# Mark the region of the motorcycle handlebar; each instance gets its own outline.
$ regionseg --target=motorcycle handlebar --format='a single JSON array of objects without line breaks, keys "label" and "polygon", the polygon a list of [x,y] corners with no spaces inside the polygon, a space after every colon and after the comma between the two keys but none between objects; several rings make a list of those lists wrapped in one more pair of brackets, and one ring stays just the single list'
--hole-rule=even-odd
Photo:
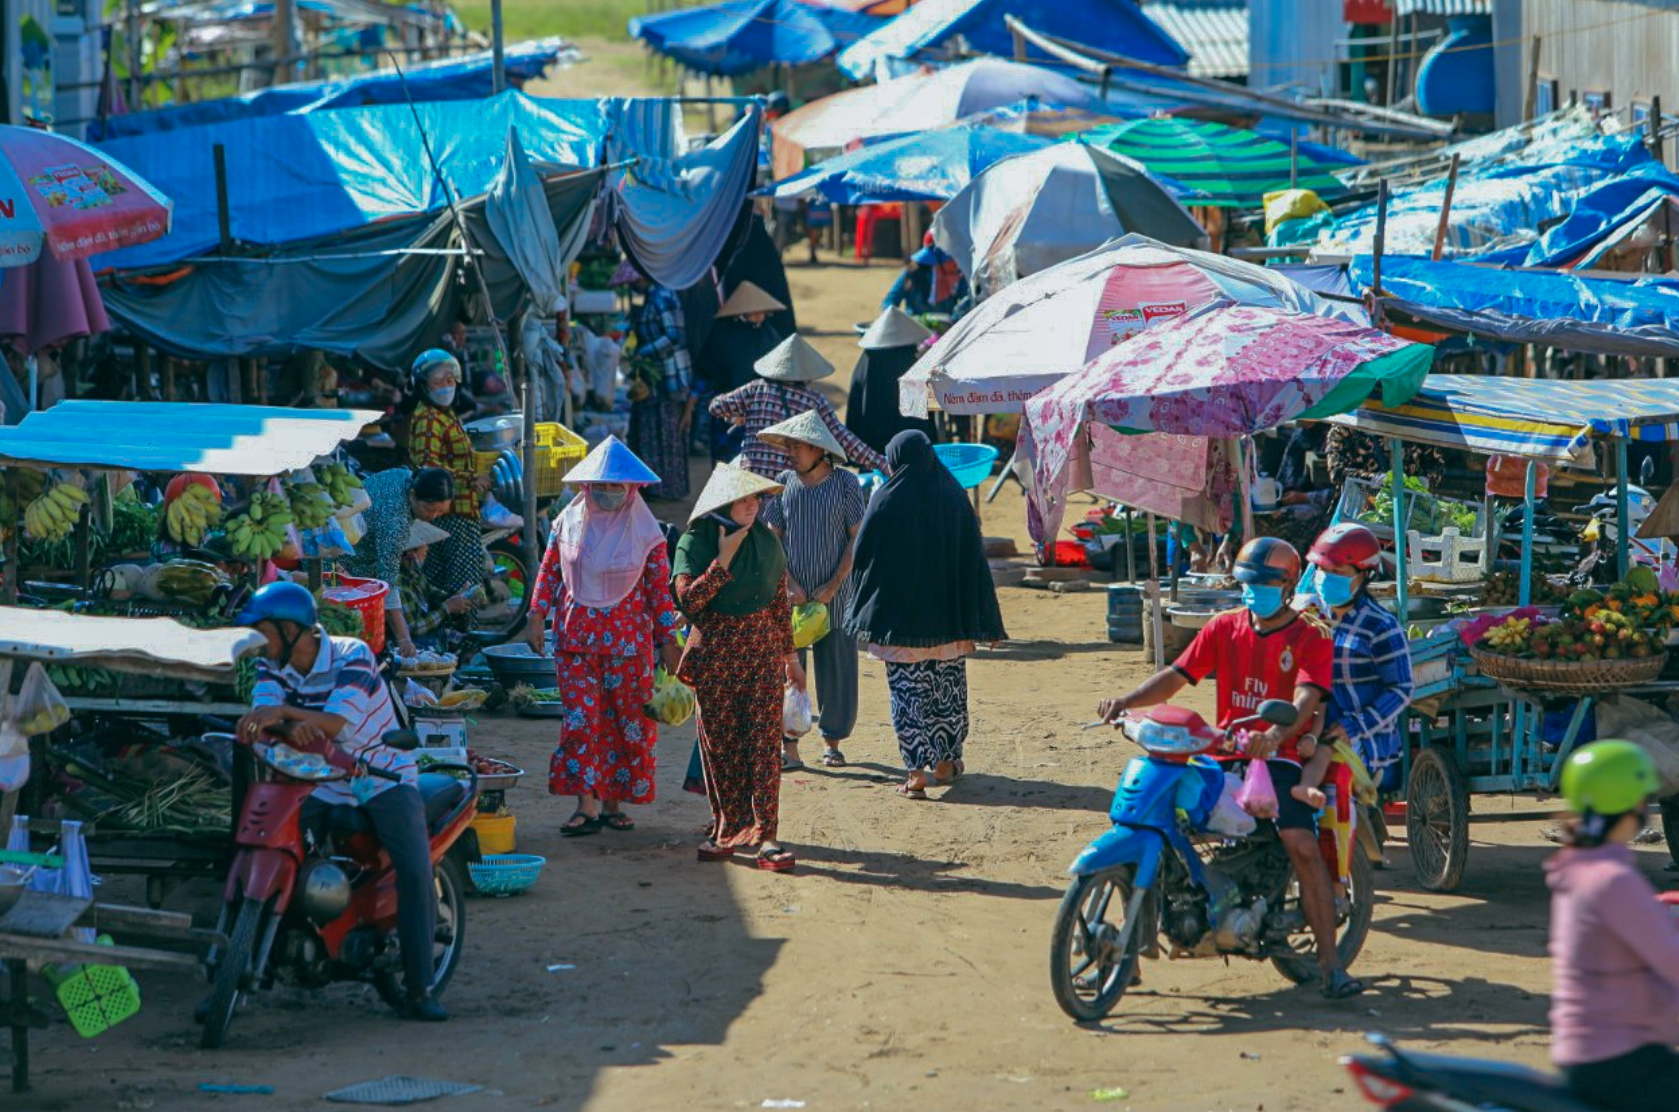
[{"label": "motorcycle handlebar", "polygon": [[371,776],[393,782],[401,783],[402,779],[400,774],[368,765],[362,765],[362,771]]}]

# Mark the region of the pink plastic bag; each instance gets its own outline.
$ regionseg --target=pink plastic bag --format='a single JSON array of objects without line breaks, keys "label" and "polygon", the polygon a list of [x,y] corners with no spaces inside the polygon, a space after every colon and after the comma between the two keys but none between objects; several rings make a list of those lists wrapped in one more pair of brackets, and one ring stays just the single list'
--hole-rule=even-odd
[{"label": "pink plastic bag", "polygon": [[1243,785],[1236,795],[1237,801],[1247,813],[1257,819],[1275,819],[1278,813],[1279,805],[1273,782],[1268,770],[1267,762],[1257,760],[1249,762]]}]

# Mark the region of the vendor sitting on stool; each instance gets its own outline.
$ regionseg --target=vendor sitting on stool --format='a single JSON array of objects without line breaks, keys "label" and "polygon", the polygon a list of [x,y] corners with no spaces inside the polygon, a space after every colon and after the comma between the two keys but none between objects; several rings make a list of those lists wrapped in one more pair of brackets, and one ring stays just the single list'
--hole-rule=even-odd
[{"label": "vendor sitting on stool", "polygon": [[441,650],[445,628],[451,619],[470,612],[473,607],[470,592],[483,590],[477,585],[458,595],[449,596],[436,587],[423,570],[431,544],[450,539],[446,531],[423,520],[413,520],[405,542],[398,574],[398,583],[410,637],[418,648]]}]

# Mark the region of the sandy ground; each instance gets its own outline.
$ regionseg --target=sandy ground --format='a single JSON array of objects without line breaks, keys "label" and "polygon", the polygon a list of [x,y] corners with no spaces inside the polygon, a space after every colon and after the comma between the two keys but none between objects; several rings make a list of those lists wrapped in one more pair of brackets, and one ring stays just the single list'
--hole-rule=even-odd
[{"label": "sandy ground", "polygon": [[[807,1109],[1075,1109],[1093,1106],[1092,1089],[1126,1088],[1130,1097],[1101,1107],[1156,1112],[1319,1112],[1365,1106],[1335,1061],[1375,1028],[1425,1048],[1543,1063],[1545,1042],[1545,895],[1538,864],[1549,851],[1535,821],[1480,823],[1463,892],[1446,898],[1418,890],[1402,845],[1382,873],[1374,931],[1356,970],[1376,983],[1368,997],[1334,1005],[1288,985],[1268,966],[1207,961],[1146,966],[1145,984],[1104,1023],[1080,1029],[1056,1009],[1047,979],[1049,931],[1069,860],[1106,826],[1105,811],[1127,752],[1111,735],[1079,732],[1101,694],[1128,688],[1146,673],[1139,653],[1107,644],[1101,592],[1057,596],[1014,587],[1000,593],[1012,640],[971,662],[973,726],[966,778],[922,804],[892,794],[898,767],[880,665],[864,661],[862,717],[844,771],[801,771],[784,781],[782,839],[801,856],[795,877],[694,860],[704,802],[679,790],[693,730],[668,730],[660,740],[659,801],[637,811],[638,831],[570,841],[556,834],[571,806],[545,795],[541,774],[553,741],[552,723],[486,715],[473,726],[474,744],[534,772],[510,797],[519,817],[519,849],[549,858],[539,885],[522,898],[471,901],[464,964],[445,998],[456,1019],[440,1028],[399,1023],[365,990],[264,993],[238,1015],[227,1050],[200,1052],[189,1012],[204,989],[192,980],[142,974],[144,1013],[95,1041],[79,1040],[61,1018],[34,1038],[36,1093],[0,1101],[9,1109],[312,1109],[328,1089],[393,1073],[459,1080],[485,1087],[446,1106],[469,1110],[546,1108],[649,1112],[670,1108],[760,1108],[768,1101],[802,1101]],[[851,322],[869,318],[893,271],[888,264],[790,269],[806,333],[843,371],[831,384],[836,404],[856,354]],[[986,509],[986,533],[1024,537],[1022,501],[1012,488]],[[215,888],[199,883],[173,895],[168,905],[214,916]],[[201,1081],[273,1085],[272,1096],[203,1096]],[[1532,802],[1480,797],[1475,810],[1488,821]],[[1639,857],[1659,884],[1667,854],[1651,848]],[[115,881],[112,894],[138,898],[131,882]]]}]

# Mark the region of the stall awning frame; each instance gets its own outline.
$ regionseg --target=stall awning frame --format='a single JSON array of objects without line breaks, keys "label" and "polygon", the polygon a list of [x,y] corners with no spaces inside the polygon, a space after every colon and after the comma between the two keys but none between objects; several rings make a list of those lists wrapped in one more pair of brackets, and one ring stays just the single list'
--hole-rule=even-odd
[{"label": "stall awning frame", "polygon": [[230,683],[235,679],[237,661],[260,651],[265,643],[260,632],[237,627],[197,630],[167,618],[127,618],[75,614],[57,610],[0,606],[0,656],[21,660],[84,664],[119,671],[205,682]]}]

